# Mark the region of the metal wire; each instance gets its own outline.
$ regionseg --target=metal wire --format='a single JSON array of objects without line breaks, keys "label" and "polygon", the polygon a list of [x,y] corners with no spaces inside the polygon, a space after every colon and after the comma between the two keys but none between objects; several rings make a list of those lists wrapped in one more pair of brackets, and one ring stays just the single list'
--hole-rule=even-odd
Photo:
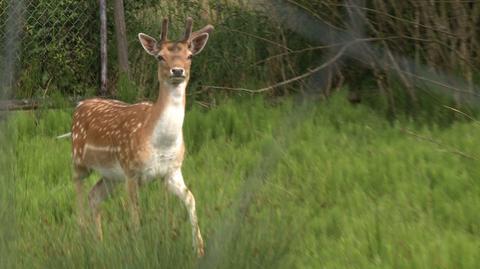
[{"label": "metal wire", "polygon": [[[25,21],[23,27],[25,32],[22,38],[22,47],[31,47],[33,42],[35,42],[35,47],[47,46],[53,40],[72,39],[84,36],[90,29],[85,29],[88,21],[92,16],[88,14],[93,10],[87,5],[78,4],[73,2],[69,3],[64,1],[49,1],[27,0],[25,3],[25,9],[23,9]],[[0,37],[2,41],[5,36],[5,27],[7,22],[8,14],[7,13],[13,1],[9,0],[0,0]],[[41,29],[42,33],[34,32],[35,29]],[[0,46],[4,46],[1,42]]]},{"label": "metal wire", "polygon": [[[61,72],[65,71],[71,74],[82,74],[85,83],[96,83],[95,72],[86,75],[85,69],[88,61],[92,62],[93,57],[98,45],[96,41],[97,30],[96,11],[97,6],[90,1],[67,1],[45,0],[25,0],[25,7],[22,11],[23,20],[14,22],[22,25],[15,28],[23,29],[20,38],[21,47],[14,56],[19,59],[21,66],[20,71],[25,72],[31,65],[32,60],[42,69],[58,77],[62,76]],[[17,0],[0,0],[0,51],[4,51],[6,42],[6,26],[8,22],[8,12]]]}]

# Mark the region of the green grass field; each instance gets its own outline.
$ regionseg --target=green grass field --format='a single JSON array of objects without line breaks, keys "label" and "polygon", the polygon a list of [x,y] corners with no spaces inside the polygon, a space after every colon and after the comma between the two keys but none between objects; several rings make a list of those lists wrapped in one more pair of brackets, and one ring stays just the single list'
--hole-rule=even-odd
[{"label": "green grass field", "polygon": [[[406,268],[478,268],[480,260],[480,168],[477,156],[480,151],[480,125],[475,122],[454,124],[446,128],[421,125],[405,120],[392,124],[366,107],[348,105],[341,96],[326,101],[303,106],[287,99],[275,104],[268,104],[259,98],[231,101],[209,110],[194,106],[187,113],[184,133],[188,150],[183,170],[186,182],[196,197],[200,224],[206,244],[206,256],[200,260],[194,256],[187,213],[180,201],[166,191],[160,180],[141,189],[142,224],[139,233],[131,231],[124,189],[120,187],[116,196],[104,204],[104,242],[97,242],[92,231],[81,232],[76,222],[75,207],[75,194],[71,180],[70,139],[56,140],[55,136],[69,131],[71,111],[50,110],[33,112],[18,112],[6,122],[9,143],[3,155],[9,157],[14,181],[14,223],[1,225],[16,232],[12,242],[16,265],[20,268]],[[98,176],[92,174],[86,185],[91,188]],[[404,128],[420,135],[422,139],[402,132]]]}]

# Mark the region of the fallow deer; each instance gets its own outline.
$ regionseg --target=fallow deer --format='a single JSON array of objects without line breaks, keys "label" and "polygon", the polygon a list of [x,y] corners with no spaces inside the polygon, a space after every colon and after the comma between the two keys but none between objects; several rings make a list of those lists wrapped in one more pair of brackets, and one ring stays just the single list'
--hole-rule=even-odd
[{"label": "fallow deer", "polygon": [[187,18],[185,36],[179,41],[171,41],[167,39],[168,19],[163,19],[161,39],[157,42],[154,38],[142,33],[137,35],[146,52],[158,60],[159,93],[156,103],[145,102],[133,104],[127,104],[116,100],[98,99],[90,99],[80,102],[74,111],[71,135],[72,137],[74,172],[73,178],[76,187],[80,218],[83,218],[83,180],[95,169],[102,177],[91,190],[88,196],[89,204],[92,211],[98,236],[102,240],[103,236],[101,222],[100,203],[109,197],[116,185],[121,182],[125,182],[129,198],[129,207],[134,227],[139,227],[138,196],[137,190],[139,186],[156,178],[163,178],[168,189],[181,199],[188,210],[192,230],[193,244],[199,256],[204,255],[204,244],[198,224],[194,197],[191,191],[185,185],[181,170],[185,148],[182,131],[185,109],[185,91],[190,76],[191,58],[200,53],[206,44],[214,26],[208,25],[198,31],[192,33],[192,18]]}]

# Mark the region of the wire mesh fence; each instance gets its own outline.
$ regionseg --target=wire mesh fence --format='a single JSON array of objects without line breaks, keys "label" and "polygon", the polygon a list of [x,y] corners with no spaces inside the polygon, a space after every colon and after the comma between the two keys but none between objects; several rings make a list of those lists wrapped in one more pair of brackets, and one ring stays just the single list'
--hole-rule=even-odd
[{"label": "wire mesh fence", "polygon": [[[19,59],[20,70],[18,83],[29,85],[37,83],[40,88],[48,89],[55,76],[55,86],[64,89],[76,85],[91,85],[96,82],[96,73],[89,71],[94,63],[97,46],[97,31],[91,31],[97,29],[96,6],[89,1],[79,1],[63,0],[59,1],[43,0],[27,0],[21,10],[22,20],[13,20],[18,24],[17,29],[21,29],[20,41],[21,45],[15,56]],[[13,18],[9,16],[15,6],[13,0],[0,0],[0,50],[4,52],[6,43],[7,25]],[[19,95],[33,95],[32,91]],[[66,92],[76,91],[74,87]],[[33,73],[35,77],[30,77]]]},{"label": "wire mesh fence", "polygon": [[[85,5],[70,3],[62,1],[26,1],[26,8],[23,10],[25,19],[24,24],[23,46],[28,47],[48,47],[53,40],[69,40],[83,37],[85,32],[85,28],[89,15],[85,16],[89,11],[89,7]],[[7,12],[12,8],[11,5],[12,1],[8,0],[0,0],[0,36],[5,36],[5,26],[7,22],[8,16]]]}]

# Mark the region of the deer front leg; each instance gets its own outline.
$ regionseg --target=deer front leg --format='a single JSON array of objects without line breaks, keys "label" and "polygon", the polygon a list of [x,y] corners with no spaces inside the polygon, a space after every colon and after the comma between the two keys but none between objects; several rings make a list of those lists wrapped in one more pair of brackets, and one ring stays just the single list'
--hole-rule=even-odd
[{"label": "deer front leg", "polygon": [[186,186],[184,182],[182,174],[180,169],[178,169],[169,176],[166,181],[167,186],[168,190],[174,193],[178,197],[182,200],[188,211],[191,225],[192,229],[193,245],[197,252],[197,255],[200,257],[204,255],[204,245],[200,230],[198,224],[197,216],[196,214],[195,199],[192,193]]},{"label": "deer front leg", "polygon": [[95,224],[97,235],[100,241],[104,240],[103,239],[103,234],[101,220],[101,215],[100,204],[106,199],[111,196],[112,192],[113,192],[116,185],[115,181],[106,179],[107,178],[101,178],[91,190],[88,197],[89,199],[89,204],[91,209]]},{"label": "deer front leg", "polygon": [[138,193],[139,182],[136,177],[131,177],[133,178],[128,178],[126,183],[127,191],[129,198],[129,206],[130,216],[132,221],[133,229],[135,232],[139,230],[140,224],[139,208]]}]

